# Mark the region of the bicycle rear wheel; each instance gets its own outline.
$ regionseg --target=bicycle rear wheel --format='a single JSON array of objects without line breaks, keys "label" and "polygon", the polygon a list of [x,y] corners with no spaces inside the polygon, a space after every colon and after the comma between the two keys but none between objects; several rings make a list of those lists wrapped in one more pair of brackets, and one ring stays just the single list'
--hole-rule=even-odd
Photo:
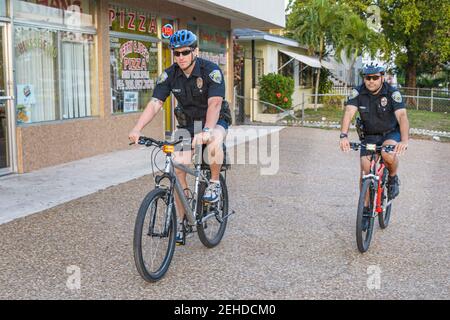
[{"label": "bicycle rear wheel", "polygon": [[175,245],[176,223],[176,214],[174,205],[169,209],[168,203],[169,199],[169,191],[162,189],[155,189],[148,194],[144,199],[139,209],[135,224],[133,248],[136,267],[139,273],[146,281],[153,282],[157,281],[165,275],[168,269],[173,256]]},{"label": "bicycle rear wheel", "polygon": [[227,224],[228,216],[228,195],[226,183],[222,175],[220,175],[220,181],[222,192],[220,200],[213,204],[208,203],[203,201],[202,198],[205,192],[206,184],[202,183],[199,188],[198,198],[197,217],[200,219],[210,216],[207,220],[197,226],[197,231],[201,242],[208,248],[212,248],[218,245],[223,237]]},{"label": "bicycle rear wheel", "polygon": [[[369,179],[364,180],[362,185],[358,205],[356,227],[356,237],[358,249],[362,254],[367,251],[369,247],[371,240],[373,232],[374,224],[373,212],[374,208],[374,197],[375,191],[373,185],[373,180]],[[368,226],[366,230],[363,229],[363,216],[365,204],[366,197],[370,198],[368,204],[370,215]]]},{"label": "bicycle rear wheel", "polygon": [[379,214],[378,213],[378,218],[379,224],[381,229],[385,229],[388,226],[390,219],[392,207],[392,203],[387,206],[388,201],[389,203],[388,192],[386,182],[388,178],[388,171],[386,167],[383,172],[383,186],[382,199],[381,203],[382,203],[383,212]]}]

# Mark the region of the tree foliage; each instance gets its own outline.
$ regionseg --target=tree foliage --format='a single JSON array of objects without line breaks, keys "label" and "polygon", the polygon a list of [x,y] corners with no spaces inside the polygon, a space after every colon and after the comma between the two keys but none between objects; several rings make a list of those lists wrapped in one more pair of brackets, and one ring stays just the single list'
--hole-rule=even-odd
[{"label": "tree foliage", "polygon": [[[287,27],[291,36],[299,42],[307,46],[310,54],[318,54],[320,62],[327,53],[326,49],[331,47],[335,49],[337,59],[340,60],[343,54],[351,59],[355,59],[364,50],[374,54],[376,50],[375,44],[380,35],[369,29],[359,15],[352,11],[350,7],[337,1],[327,0],[313,0],[295,1],[291,0],[289,4],[290,13],[287,22]],[[316,80],[316,95],[319,89],[320,77],[320,68]]]},{"label": "tree foliage", "polygon": [[[405,73],[407,86],[415,87],[417,75],[424,73],[434,74],[442,70],[443,66],[450,58],[450,0],[378,0],[376,5],[380,7],[382,32],[386,41],[380,49],[384,55],[385,60],[395,63],[397,67]],[[349,6],[363,18],[368,18],[367,8],[372,4],[373,0],[343,0],[342,2]]]}]

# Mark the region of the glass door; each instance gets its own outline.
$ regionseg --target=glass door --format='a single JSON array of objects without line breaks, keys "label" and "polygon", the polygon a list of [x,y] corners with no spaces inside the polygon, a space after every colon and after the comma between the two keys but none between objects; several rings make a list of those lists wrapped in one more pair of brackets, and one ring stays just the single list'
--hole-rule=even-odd
[{"label": "glass door", "polygon": [[9,115],[10,117],[10,107],[12,102],[12,98],[9,92],[7,78],[8,70],[7,51],[9,42],[6,36],[6,28],[5,24],[0,23],[0,175],[11,172],[12,161],[11,146],[11,134],[10,136],[11,129]]}]

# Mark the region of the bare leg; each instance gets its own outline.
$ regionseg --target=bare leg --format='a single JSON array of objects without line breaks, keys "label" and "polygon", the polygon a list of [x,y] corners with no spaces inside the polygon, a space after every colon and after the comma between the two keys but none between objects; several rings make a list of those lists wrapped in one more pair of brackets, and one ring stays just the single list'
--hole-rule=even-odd
[{"label": "bare leg", "polygon": [[222,148],[223,142],[226,136],[226,131],[222,126],[218,125],[214,129],[210,140],[207,145],[208,159],[211,170],[211,180],[219,181],[219,177],[221,168],[223,163],[224,157],[223,149]]},{"label": "bare leg", "polygon": [[[181,151],[179,152],[175,152],[174,155],[174,160],[182,164],[188,165],[191,163],[192,153],[191,151]],[[179,222],[183,221],[183,219],[185,215],[185,210],[179,197],[176,191],[175,193],[175,204],[177,213],[179,220]],[[188,175],[183,171],[175,168],[175,172],[178,179],[184,191],[188,186],[187,183],[186,175]]]},{"label": "bare leg", "polygon": [[[396,154],[392,153],[387,153],[383,151],[382,152],[382,156],[386,166],[389,171],[389,176],[395,176],[397,173],[398,166],[399,164],[399,160]],[[382,144],[385,145],[396,145],[397,143],[396,141],[392,140],[387,140]]]}]

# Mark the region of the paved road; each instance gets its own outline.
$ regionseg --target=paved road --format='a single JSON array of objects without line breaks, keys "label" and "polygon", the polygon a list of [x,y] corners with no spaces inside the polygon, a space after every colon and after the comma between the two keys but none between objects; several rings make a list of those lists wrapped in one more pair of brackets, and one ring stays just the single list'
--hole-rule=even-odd
[{"label": "paved road", "polygon": [[[449,221],[450,195],[450,145],[431,141],[411,140],[408,154],[401,161],[401,194],[395,203],[391,224],[387,230],[376,229],[370,251],[363,255],[357,251],[354,234],[357,196],[358,157],[355,152],[344,154],[337,150],[337,131],[306,128],[288,128],[280,132],[280,167],[277,175],[260,175],[260,168],[254,165],[235,165],[228,178],[232,207],[237,213],[231,218],[223,242],[215,249],[205,249],[196,236],[184,247],[177,247],[169,272],[163,280],[155,284],[145,283],[135,270],[132,253],[132,232],[136,213],[141,200],[153,184],[151,176],[146,176],[58,206],[40,213],[0,225],[0,299],[20,298],[61,299],[337,299],[448,299],[450,295],[450,226]],[[69,276],[66,267],[77,265],[81,272],[81,290],[69,290],[66,284]],[[377,282],[377,271],[381,272]]]}]

